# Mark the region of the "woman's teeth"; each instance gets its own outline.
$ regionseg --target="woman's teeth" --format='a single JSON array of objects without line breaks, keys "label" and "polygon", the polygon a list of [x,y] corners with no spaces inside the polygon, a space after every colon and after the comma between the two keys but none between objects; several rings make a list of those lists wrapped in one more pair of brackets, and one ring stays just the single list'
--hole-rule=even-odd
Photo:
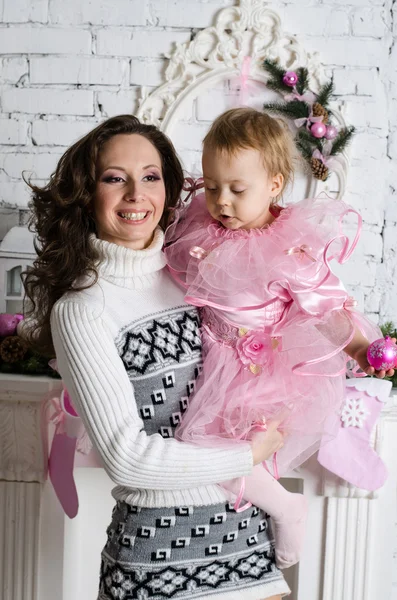
[{"label": "woman's teeth", "polygon": [[130,220],[136,221],[141,220],[145,218],[147,214],[147,212],[142,212],[138,213],[119,213],[121,217],[125,219]]}]

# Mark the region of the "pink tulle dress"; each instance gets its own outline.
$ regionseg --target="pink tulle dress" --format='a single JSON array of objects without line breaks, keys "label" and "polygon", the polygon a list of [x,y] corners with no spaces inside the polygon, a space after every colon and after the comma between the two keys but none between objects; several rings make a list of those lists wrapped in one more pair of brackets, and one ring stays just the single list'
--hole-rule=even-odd
[{"label": "pink tulle dress", "polygon": [[[299,465],[318,449],[321,443],[333,437],[338,429],[339,411],[343,401],[347,356],[342,349],[351,341],[357,327],[370,342],[382,336],[379,329],[353,308],[355,303],[328,265],[333,259],[341,263],[348,259],[357,242],[361,223],[359,215],[343,202],[327,198],[307,199],[283,209],[273,209],[274,222],[264,228],[248,230],[228,230],[211,217],[206,208],[204,194],[200,194],[188,205],[177,208],[175,222],[167,229],[165,251],[170,271],[185,289],[186,301],[201,308],[204,356],[203,369],[177,434],[182,440],[203,445],[224,444],[249,439],[256,424],[283,415],[282,428],[289,433],[277,458],[279,475]],[[358,221],[356,236],[351,241],[343,232],[343,220],[351,212]]]}]

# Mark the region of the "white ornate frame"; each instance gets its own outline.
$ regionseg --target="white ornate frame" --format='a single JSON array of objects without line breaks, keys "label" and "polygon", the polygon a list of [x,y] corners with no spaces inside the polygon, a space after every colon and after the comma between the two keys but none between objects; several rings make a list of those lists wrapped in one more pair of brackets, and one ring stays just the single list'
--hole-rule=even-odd
[{"label": "white ornate frame", "polygon": [[[141,88],[141,94],[137,116],[145,123],[155,124],[172,138],[172,131],[185,101],[198,95],[221,81],[236,78],[241,71],[244,56],[251,56],[250,80],[266,84],[268,77],[262,66],[264,58],[278,60],[280,64],[291,70],[301,67],[308,67],[311,86],[314,92],[324,80],[324,70],[320,63],[317,53],[307,53],[295,36],[283,32],[279,15],[273,10],[266,7],[261,0],[239,0],[238,6],[225,8],[219,12],[214,25],[199,31],[192,41],[184,44],[177,44],[175,51],[171,54],[165,74],[165,82],[147,95],[146,88]],[[341,198],[345,193],[348,167],[348,156],[343,152],[335,171],[339,185],[336,198]],[[341,111],[343,105],[331,107],[333,114],[339,127],[346,126]],[[319,190],[320,182],[311,176],[309,195],[314,196]]]}]

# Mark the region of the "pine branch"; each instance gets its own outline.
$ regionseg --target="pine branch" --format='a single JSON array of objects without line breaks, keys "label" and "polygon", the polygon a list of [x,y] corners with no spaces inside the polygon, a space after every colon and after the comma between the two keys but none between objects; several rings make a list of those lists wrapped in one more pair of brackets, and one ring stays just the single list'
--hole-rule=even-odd
[{"label": "pine branch", "polygon": [[303,128],[299,129],[296,135],[297,140],[301,141],[302,142],[313,142],[313,137],[311,133],[306,128]]},{"label": "pine branch", "polygon": [[266,84],[268,88],[273,90],[277,92],[280,92],[291,93],[291,87],[290,87],[285,84],[284,84],[282,80],[278,81],[280,80],[269,79]]},{"label": "pine branch", "polygon": [[297,100],[285,103],[268,103],[264,104],[263,108],[268,111],[287,116],[291,118],[296,119],[310,116],[309,115],[309,106],[304,102]]},{"label": "pine branch", "polygon": [[347,146],[351,140],[356,129],[352,126],[349,127],[341,130],[338,135],[335,139],[333,143],[331,151],[330,150],[330,155],[335,155],[344,151]]},{"label": "pine branch", "polygon": [[303,94],[308,90],[309,84],[309,74],[307,68],[303,67],[301,67],[297,69],[297,71],[298,81],[296,85],[297,92],[302,95]]},{"label": "pine branch", "polygon": [[317,97],[316,101],[322,105],[324,107],[326,107],[330,100],[334,90],[333,79],[332,77],[331,80],[327,83],[322,86],[317,96]]},{"label": "pine branch", "polygon": [[305,160],[309,161],[312,158],[313,150],[306,142],[301,141],[297,141],[296,144],[297,147]]},{"label": "pine branch", "polygon": [[281,68],[276,62],[265,58],[263,65],[264,69],[272,76],[267,82],[267,87],[277,92],[291,93],[291,87],[286,85],[283,81],[283,78],[285,73],[285,69]]},{"label": "pine branch", "polygon": [[392,321],[388,321],[381,325],[380,328],[384,336],[396,337],[397,332],[397,328],[395,326]]},{"label": "pine branch", "polygon": [[263,68],[271,75],[273,79],[282,79],[285,73],[285,69],[281,68],[275,61],[269,59],[265,59],[263,63]]}]

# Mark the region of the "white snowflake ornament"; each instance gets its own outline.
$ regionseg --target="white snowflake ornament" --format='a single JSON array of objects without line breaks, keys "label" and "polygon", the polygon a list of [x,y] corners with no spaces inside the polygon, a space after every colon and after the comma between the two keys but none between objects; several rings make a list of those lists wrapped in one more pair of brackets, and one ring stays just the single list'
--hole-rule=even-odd
[{"label": "white snowflake ornament", "polygon": [[344,427],[357,427],[362,428],[367,418],[370,413],[366,408],[363,399],[360,397],[355,398],[353,397],[348,397],[342,409],[341,416],[341,420]]}]

